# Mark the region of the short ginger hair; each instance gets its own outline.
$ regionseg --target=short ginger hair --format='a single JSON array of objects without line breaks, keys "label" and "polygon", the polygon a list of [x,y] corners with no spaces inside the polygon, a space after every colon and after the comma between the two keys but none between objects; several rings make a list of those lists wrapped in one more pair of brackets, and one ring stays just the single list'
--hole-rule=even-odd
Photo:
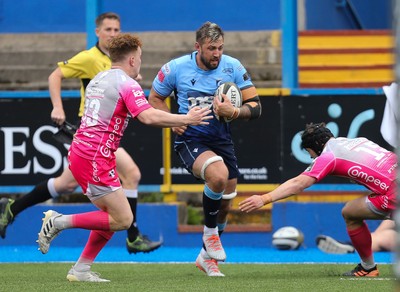
[{"label": "short ginger hair", "polygon": [[129,53],[137,51],[139,47],[141,48],[142,47],[142,43],[139,37],[131,34],[126,33],[124,34],[120,34],[112,39],[110,41],[109,46],[109,50],[110,58],[113,63],[115,62],[119,62],[125,59],[125,58]]}]

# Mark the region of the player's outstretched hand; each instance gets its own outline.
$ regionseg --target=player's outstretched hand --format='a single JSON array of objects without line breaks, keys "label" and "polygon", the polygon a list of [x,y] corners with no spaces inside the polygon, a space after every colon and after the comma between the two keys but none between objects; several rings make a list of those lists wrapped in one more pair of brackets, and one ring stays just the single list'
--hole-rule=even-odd
[{"label": "player's outstretched hand", "polygon": [[209,124],[208,120],[212,119],[214,117],[212,115],[208,115],[211,113],[211,110],[206,107],[202,108],[197,106],[190,109],[190,110],[187,114],[188,121],[187,125],[207,125]]},{"label": "player's outstretched hand", "polygon": [[254,210],[256,210],[264,206],[264,202],[261,195],[254,195],[244,200],[239,203],[239,209],[244,212],[248,213]]}]

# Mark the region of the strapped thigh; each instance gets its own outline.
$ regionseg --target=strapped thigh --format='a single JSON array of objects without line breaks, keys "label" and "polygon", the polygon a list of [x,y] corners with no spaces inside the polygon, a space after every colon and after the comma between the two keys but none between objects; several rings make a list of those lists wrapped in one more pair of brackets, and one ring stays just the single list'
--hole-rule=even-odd
[{"label": "strapped thigh", "polygon": [[205,180],[205,169],[211,164],[218,161],[223,161],[223,158],[220,156],[214,156],[206,160],[201,169],[201,173],[200,174],[202,179]]}]

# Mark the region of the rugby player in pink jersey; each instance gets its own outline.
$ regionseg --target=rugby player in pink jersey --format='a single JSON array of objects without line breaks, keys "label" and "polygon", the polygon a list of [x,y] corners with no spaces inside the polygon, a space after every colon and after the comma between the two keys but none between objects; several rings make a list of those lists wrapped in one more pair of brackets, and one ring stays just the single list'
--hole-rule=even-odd
[{"label": "rugby player in pink jersey", "polygon": [[116,159],[115,154],[130,118],[134,118],[145,124],[162,127],[175,127],[187,125],[208,125],[208,120],[212,118],[211,111],[206,108],[195,107],[186,114],[171,114],[154,108],[148,103],[141,87],[134,79],[139,73],[141,64],[142,43],[139,38],[130,34],[120,34],[110,41],[109,50],[112,63],[111,69],[100,73],[90,82],[86,89],[85,106],[80,127],[76,132],[68,154],[69,168],[85,194],[99,210],[85,213],[66,215],[50,210],[46,211],[38,238],[39,250],[44,254],[48,252],[52,240],[64,229],[79,228],[91,230],[88,241],[79,259],[69,271],[66,278],[70,281],[97,282],[110,282],[102,278],[98,274],[91,271],[91,266],[98,254],[110,239],[115,231],[126,230],[132,225],[133,215],[130,206],[122,188],[116,168]]},{"label": "rugby player in pink jersey", "polygon": [[365,220],[375,220],[390,219],[396,207],[396,182],[397,158],[394,153],[385,149],[365,138],[357,138],[351,139],[340,137],[336,139],[324,123],[314,124],[307,124],[302,134],[302,148],[306,150],[314,160],[306,170],[298,176],[288,180],[269,193],[261,195],[254,195],[239,203],[239,208],[245,212],[250,212],[270,203],[278,201],[300,192],[329,175],[345,177],[368,188],[372,193],[366,196],[355,199],[346,203],[342,210],[342,215],[345,221],[347,232],[355,249],[361,258],[361,262],[352,270],[343,274],[343,276],[364,277],[378,277],[379,273],[373,256],[371,234]]}]

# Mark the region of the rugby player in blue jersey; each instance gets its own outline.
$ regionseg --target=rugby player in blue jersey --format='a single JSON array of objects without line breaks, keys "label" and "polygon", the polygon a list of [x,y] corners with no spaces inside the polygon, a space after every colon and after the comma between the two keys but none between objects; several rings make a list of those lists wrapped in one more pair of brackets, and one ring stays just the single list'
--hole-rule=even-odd
[{"label": "rugby player in blue jersey", "polygon": [[[162,66],[154,80],[149,97],[149,102],[154,108],[170,111],[165,100],[174,92],[178,106],[178,113],[185,114],[194,106],[212,108],[215,116],[207,126],[185,126],[171,128],[176,135],[174,148],[185,168],[197,179],[204,181],[203,200],[204,221],[203,246],[196,260],[196,266],[210,276],[223,276],[218,267],[218,261],[225,261],[226,255],[220,240],[220,236],[227,223],[227,216],[232,200],[236,195],[236,187],[239,174],[233,141],[231,135],[230,124],[223,121],[225,117],[231,119],[250,120],[259,118],[261,114],[261,104],[255,87],[252,82],[249,74],[239,60],[224,54],[224,33],[218,25],[207,21],[196,31],[195,51],[181,57],[172,60]],[[216,89],[225,82],[233,82],[239,87],[242,93],[243,105],[237,109],[229,102],[221,101],[214,97]]]}]

